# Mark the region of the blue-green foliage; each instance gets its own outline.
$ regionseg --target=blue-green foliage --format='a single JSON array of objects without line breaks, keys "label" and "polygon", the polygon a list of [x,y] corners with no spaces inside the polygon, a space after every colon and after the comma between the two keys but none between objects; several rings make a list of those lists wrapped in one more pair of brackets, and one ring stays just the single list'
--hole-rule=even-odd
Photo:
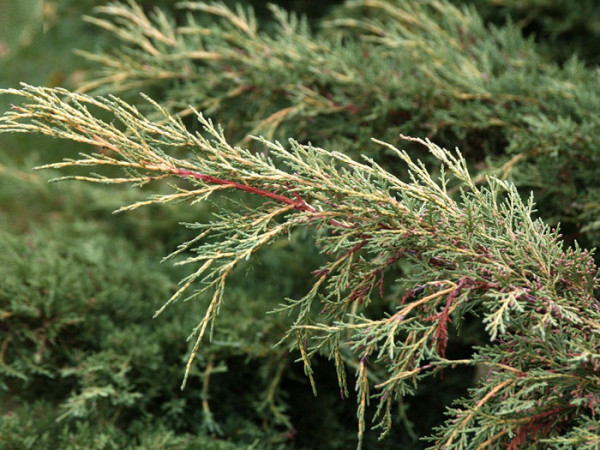
[{"label": "blue-green foliage", "polygon": [[[349,448],[355,445],[355,399],[341,401],[333,364],[318,354],[312,362],[319,394],[315,400],[298,355],[277,344],[289,329],[291,319],[281,314],[268,314],[286,298],[301,298],[315,281],[310,272],[326,259],[314,251],[314,238],[303,232],[277,241],[251,263],[242,265],[230,281],[211,345],[201,346],[184,392],[179,389],[191,346],[184,339],[205,312],[207,297],[174,304],[155,320],[152,316],[174,292],[187,271],[159,260],[193,235],[177,222],[206,222],[215,208],[205,205],[150,206],[128,214],[110,215],[113,210],[147,196],[143,192],[75,184],[47,185],[45,176],[31,174],[29,167],[76,155],[80,147],[23,136],[3,138],[0,153],[0,448],[189,449]],[[461,146],[473,171],[491,172],[517,180],[525,193],[535,188],[540,212],[548,222],[566,221],[568,244],[578,238],[596,244],[599,236],[597,176],[600,91],[593,65],[597,63],[598,12],[588,2],[480,0],[469,11],[471,35],[455,27],[452,17],[436,17],[463,46],[459,52],[449,51],[429,30],[388,24],[389,17],[358,10],[357,17],[366,23],[390,25],[386,37],[363,30],[361,38],[329,25],[318,32],[314,22],[286,36],[280,25],[263,24],[268,45],[282,45],[284,58],[292,55],[282,44],[300,48],[303,59],[292,67],[221,63],[187,64],[204,76],[147,87],[150,95],[176,109],[216,99],[214,109],[232,137],[251,130],[324,142],[334,149],[362,153],[371,137],[395,138],[399,132],[434,136],[441,144]],[[14,87],[18,81],[74,88],[84,77],[70,48],[110,47],[111,38],[73,17],[63,17],[69,11],[90,13],[91,1],[46,2],[59,8],[46,35],[32,45],[1,59],[0,87]],[[390,438],[378,445],[375,433],[365,435],[364,448],[408,448],[442,422],[443,407],[474,385],[471,371],[458,369],[420,386],[415,398],[400,403]],[[469,358],[474,347],[489,343],[480,319],[466,316],[461,337],[450,328],[449,358]],[[291,1],[281,3],[318,16],[326,11],[325,2]],[[260,121],[296,103],[305,105],[277,125]],[[460,71],[474,59],[491,70],[469,80]],[[325,42],[333,54],[311,67],[319,51],[311,52],[311,40]],[[359,74],[348,83],[336,83],[327,65]],[[394,53],[398,42],[421,42],[430,52],[403,52]],[[226,98],[227,92],[249,82],[255,86],[238,98]],[[392,310],[386,302],[374,299],[372,315],[384,315]],[[225,52],[231,44],[217,34],[207,44]],[[591,430],[598,423],[581,414],[582,430]],[[373,157],[388,167],[389,155],[382,151]],[[222,68],[239,72],[239,77],[222,77]],[[400,287],[391,284],[392,297],[401,298]],[[488,355],[501,361],[501,346]],[[584,434],[576,429],[570,431],[576,440]],[[268,14],[256,1],[262,20]],[[223,26],[217,19],[207,19],[207,23]],[[586,411],[585,399],[574,399]],[[158,2],[145,2],[147,11]]]}]

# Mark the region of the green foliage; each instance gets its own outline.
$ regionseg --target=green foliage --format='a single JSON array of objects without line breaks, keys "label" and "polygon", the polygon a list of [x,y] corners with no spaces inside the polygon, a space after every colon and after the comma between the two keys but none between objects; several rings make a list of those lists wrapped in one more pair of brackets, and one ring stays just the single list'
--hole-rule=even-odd
[{"label": "green foliage", "polygon": [[[398,133],[426,135],[440,144],[453,146],[459,141],[465,155],[502,179],[511,178],[524,193],[534,190],[544,217],[554,223],[562,221],[568,233],[567,240],[587,238],[593,246],[597,241],[598,224],[592,217],[598,209],[598,191],[588,182],[596,176],[600,97],[596,73],[572,57],[562,67],[548,59],[533,41],[523,38],[519,27],[510,24],[500,27],[486,24],[473,8],[458,8],[446,2],[356,1],[335,10],[319,31],[313,31],[304,20],[273,7],[275,23],[268,33],[261,30],[250,10],[229,8],[222,4],[184,3],[180,7],[203,14],[200,22],[190,15],[184,25],[176,26],[164,12],[147,15],[133,6],[118,4],[96,9],[102,18],[87,19],[118,36],[122,43],[101,54],[83,53],[89,60],[98,64],[98,76],[82,88],[102,93],[160,89],[161,105],[184,116],[192,113],[189,104],[223,122],[230,138],[248,144],[248,133],[285,140],[289,135],[355,156],[368,150],[377,160],[385,158],[369,148],[368,141],[373,136],[395,144]],[[205,15],[214,16],[214,21],[206,23]],[[557,181],[550,185],[544,181],[549,178]]]},{"label": "green foliage", "polygon": [[[185,312],[170,311],[157,323],[149,319],[174,287],[175,270],[159,265],[157,253],[140,250],[90,223],[76,223],[71,226],[55,225],[21,236],[4,233],[0,234],[2,286],[0,290],[2,339],[0,356],[2,420],[0,439],[3,448],[61,448],[70,441],[68,448],[90,445],[94,448],[162,448],[173,445],[177,448],[198,448],[201,442],[215,441],[211,448],[240,448],[204,436],[204,432],[216,430],[210,414],[207,392],[209,377],[225,373],[224,387],[211,390],[216,401],[235,380],[226,376],[228,365],[239,365],[238,357],[264,359],[275,365],[285,355],[269,353],[275,337],[270,337],[272,324],[257,320],[267,312],[252,298],[253,292],[244,286],[238,289],[221,333],[215,334],[215,347],[199,356],[203,363],[191,374],[193,380],[183,395],[179,387],[186,348],[181,331],[190,327],[200,305],[196,304]],[[233,415],[226,421],[223,408],[217,408],[221,436],[234,437],[238,445],[260,439],[262,448],[270,448],[273,442],[286,441],[274,431],[270,435],[262,429],[259,415],[250,413],[251,407],[239,405],[246,417]],[[271,372],[265,368],[265,373],[255,377],[254,384],[268,392]],[[282,407],[272,393],[264,397],[268,417],[274,417],[268,410]],[[234,311],[246,306],[247,315],[234,318]],[[65,243],[47,239],[55,235],[66,236]],[[31,429],[36,417],[45,417],[42,422]]]},{"label": "green foliage", "polygon": [[3,32],[0,41],[0,58],[5,57],[22,46],[27,45],[33,40],[35,35],[40,33],[42,29],[42,2],[38,0],[8,0],[0,3],[0,28]]},{"label": "green foliage", "polygon": [[[585,12],[583,3],[539,21],[541,44],[525,37],[528,23],[491,23],[485,19],[500,6],[518,19],[516,2],[459,7],[445,1],[359,0],[333,8],[316,24],[272,5],[270,22],[261,11],[215,2],[184,2],[174,14],[119,2],[98,7],[88,20],[119,42],[106,50],[79,52],[97,69],[78,91],[30,86],[0,91],[21,101],[0,118],[0,133],[42,134],[93,148],[39,168],[57,170],[71,179],[107,185],[108,196],[93,188],[60,188],[67,200],[51,201],[34,216],[48,219],[48,210],[59,211],[59,222],[39,228],[27,220],[1,236],[4,284],[0,291],[0,326],[12,331],[0,343],[4,428],[15,431],[0,436],[10,446],[90,446],[96,448],[146,447],[217,448],[347,448],[356,442],[342,425],[355,410],[334,396],[355,400],[359,446],[415,446],[420,435],[434,448],[596,447],[600,442],[598,391],[600,309],[594,252],[579,245],[597,243],[599,94],[596,68],[544,46],[560,44]],[[5,166],[7,191],[0,200],[21,217],[28,209],[11,202],[10,188],[28,182],[33,198],[45,195],[39,178]],[[422,399],[441,388],[432,413],[426,413]],[[112,219],[98,219],[111,208],[130,212]],[[22,433],[40,414],[48,418],[28,434]],[[142,188],[137,194],[118,187],[124,183]],[[437,416],[452,401],[445,423]],[[181,339],[183,330],[192,330],[187,347]],[[431,141],[462,148],[453,153]],[[202,114],[210,114],[226,126],[218,127]],[[371,422],[384,441],[366,430]],[[168,265],[155,264],[169,250]],[[531,1],[543,10],[557,5]],[[584,45],[567,39],[566,49]],[[428,138],[397,137],[399,132]],[[82,92],[110,94],[95,98]]]},{"label": "green foliage", "polygon": [[533,36],[540,47],[554,59],[561,61],[565,61],[576,55],[586,61],[596,65],[599,61],[595,45],[600,37],[600,13],[594,0],[584,0],[573,3],[564,2],[560,0],[530,0],[526,1],[512,0],[476,0],[468,3],[474,4],[482,17],[497,23],[508,18],[521,28],[526,36]]}]

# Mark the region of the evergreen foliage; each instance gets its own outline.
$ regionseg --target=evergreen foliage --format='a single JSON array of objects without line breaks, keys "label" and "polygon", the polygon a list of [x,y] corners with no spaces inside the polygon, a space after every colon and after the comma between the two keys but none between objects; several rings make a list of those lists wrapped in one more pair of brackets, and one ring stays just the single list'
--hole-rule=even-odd
[{"label": "evergreen foliage", "polygon": [[[0,90],[21,100],[0,118],[0,133],[40,134],[91,146],[92,150],[39,168],[68,171],[64,178],[103,184],[118,194],[106,204],[139,214],[130,227],[123,236],[104,231],[90,241],[98,226],[81,220],[28,233],[26,239],[3,233],[0,325],[6,332],[0,351],[1,386],[15,411],[3,415],[1,441],[9,447],[81,445],[97,448],[146,447],[273,448],[303,447],[346,448],[352,441],[336,425],[349,410],[348,402],[318,409],[331,400],[331,378],[338,382],[338,396],[355,398],[359,447],[418,445],[419,435],[433,448],[517,448],[541,445],[562,448],[595,448],[600,444],[598,271],[591,248],[598,241],[598,162],[600,90],[593,58],[584,62],[524,37],[531,21],[490,24],[488,6],[458,6],[446,1],[357,0],[332,8],[317,25],[273,5],[271,22],[256,16],[251,8],[215,2],[183,2],[177,15],[143,8],[132,1],[98,7],[87,21],[110,33],[117,43],[102,51],[79,52],[96,67],[95,76],[74,90],[28,86]],[[586,10],[583,4],[541,22],[540,41],[559,43]],[[439,384],[447,387],[447,421],[433,414],[418,424],[419,398]],[[177,236],[184,240],[166,259],[176,264],[157,268],[154,257],[177,241],[169,236],[177,216],[186,223]],[[22,433],[40,414],[51,418],[36,436]],[[161,226],[136,210],[170,211]],[[47,403],[33,401],[51,382],[55,386]],[[511,13],[521,14],[515,2],[489,2]],[[114,188],[122,183],[141,187],[144,197]],[[304,398],[311,390],[320,401],[305,412]],[[192,330],[188,349],[180,338],[186,328]],[[60,245],[49,243],[50,234],[66,236]],[[299,367],[311,388],[295,379]],[[586,46],[570,40],[561,50]],[[157,431],[141,439],[140,430],[151,428]],[[434,407],[441,412],[446,405],[441,397]]]},{"label": "evergreen foliage", "polygon": [[540,48],[554,59],[563,62],[569,59],[575,54],[583,60],[595,64],[599,63],[596,43],[600,37],[600,13],[594,0],[583,0],[576,3],[570,3],[559,0],[531,0],[527,1],[509,0],[477,0],[473,2],[463,2],[474,4],[481,15],[486,19],[497,23],[501,20],[508,18],[519,26],[523,31],[524,35],[534,37]]},{"label": "evergreen foliage", "polygon": [[[132,89],[160,87],[163,107],[184,115],[190,113],[189,104],[213,117],[219,118],[234,141],[255,134],[281,139],[291,136],[356,156],[368,150],[372,136],[396,144],[398,133],[424,135],[450,148],[460,141],[463,153],[503,179],[511,177],[524,193],[534,190],[545,218],[553,222],[561,221],[568,231],[567,241],[587,239],[595,246],[599,225],[595,218],[600,194],[589,182],[599,161],[595,147],[600,117],[600,97],[596,72],[572,57],[562,66],[548,60],[532,41],[522,37],[520,28],[510,24],[500,27],[486,24],[473,8],[460,8],[446,2],[407,2],[359,1],[335,10],[320,31],[313,31],[305,21],[274,7],[275,22],[270,33],[262,33],[251,11],[199,3],[184,3],[179,6],[217,17],[206,25],[191,16],[180,26],[161,13],[147,15],[135,6],[117,5],[97,9],[103,18],[87,19],[115,34],[122,44],[104,53],[83,53],[87,58],[99,64],[98,77],[82,86],[83,91],[94,88],[98,93],[128,91]],[[549,178],[557,181],[551,185],[545,182]]]}]

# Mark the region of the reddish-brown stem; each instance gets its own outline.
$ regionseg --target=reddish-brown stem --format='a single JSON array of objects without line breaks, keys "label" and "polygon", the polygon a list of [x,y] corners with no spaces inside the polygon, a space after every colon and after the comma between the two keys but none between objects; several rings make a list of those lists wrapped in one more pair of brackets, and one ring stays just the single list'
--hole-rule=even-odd
[{"label": "reddish-brown stem", "polygon": [[547,436],[551,429],[560,430],[565,420],[556,419],[559,414],[565,410],[565,407],[559,406],[526,418],[527,419],[527,423],[518,429],[515,436],[509,444],[507,449],[514,449],[523,448],[528,441],[536,441],[541,436]]},{"label": "reddish-brown stem", "polygon": [[[190,177],[202,180],[206,183],[224,185],[236,189],[265,197],[293,206],[296,210],[314,213],[317,212],[313,207],[306,203],[297,192],[292,192],[296,200],[289,197],[271,192],[266,190],[243,184],[230,180],[223,179],[216,177],[184,169],[175,169],[171,170],[173,174],[183,177]],[[345,228],[353,228],[342,223],[332,218],[329,222],[330,225]]]},{"label": "reddish-brown stem", "polygon": [[190,177],[198,179],[210,184],[216,184],[230,186],[233,188],[265,197],[287,204],[292,205],[297,209],[301,211],[305,211],[314,212],[314,208],[305,203],[297,193],[294,193],[296,200],[290,198],[285,196],[251,186],[245,185],[237,182],[195,172],[183,169],[175,169],[173,172],[177,175],[184,177]]}]

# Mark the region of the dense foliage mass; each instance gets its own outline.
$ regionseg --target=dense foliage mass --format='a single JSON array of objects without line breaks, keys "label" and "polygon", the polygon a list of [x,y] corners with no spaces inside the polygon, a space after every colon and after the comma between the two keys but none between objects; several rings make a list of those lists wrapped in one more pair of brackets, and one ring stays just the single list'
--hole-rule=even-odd
[{"label": "dense foliage mass", "polygon": [[[600,97],[595,56],[588,46],[598,34],[597,15],[585,2],[568,7],[562,2],[356,0],[320,9],[298,1],[311,20],[277,6],[256,9],[217,2],[184,2],[169,11],[128,2],[99,6],[84,20],[102,31],[102,47],[78,51],[92,69],[70,89],[26,85],[0,90],[16,104],[0,118],[0,133],[41,134],[72,142],[62,162],[38,156],[39,166],[64,178],[108,185],[44,187],[39,177],[3,164],[3,202],[16,221],[2,235],[0,306],[0,443],[9,448],[322,448],[375,447],[488,448],[542,446],[594,448],[600,445],[599,401],[600,329],[599,276],[592,249],[598,242]],[[106,216],[111,209],[128,214]]]}]

